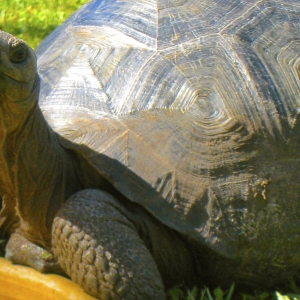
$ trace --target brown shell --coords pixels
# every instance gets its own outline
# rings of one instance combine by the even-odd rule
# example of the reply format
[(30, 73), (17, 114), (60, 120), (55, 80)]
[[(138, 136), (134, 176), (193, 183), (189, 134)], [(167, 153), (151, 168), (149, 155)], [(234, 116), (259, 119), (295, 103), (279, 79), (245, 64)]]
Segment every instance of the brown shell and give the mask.
[(209, 245), (223, 254), (235, 255), (242, 251), (245, 241), (255, 248), (264, 247), (260, 241), (265, 238), (270, 239), (279, 246), (287, 240), (282, 239), (282, 232), (288, 239), (298, 225), (293, 221), (300, 219), (299, 195), (300, 145), (299, 123), (300, 75), (300, 1), (180, 0), (135, 1), (97, 0), (85, 6), (47, 39), (38, 50), (39, 71), (42, 81), (40, 105), (50, 125), (65, 138), (75, 143), (72, 147), (83, 155), (128, 198), (141, 204), (165, 224)]

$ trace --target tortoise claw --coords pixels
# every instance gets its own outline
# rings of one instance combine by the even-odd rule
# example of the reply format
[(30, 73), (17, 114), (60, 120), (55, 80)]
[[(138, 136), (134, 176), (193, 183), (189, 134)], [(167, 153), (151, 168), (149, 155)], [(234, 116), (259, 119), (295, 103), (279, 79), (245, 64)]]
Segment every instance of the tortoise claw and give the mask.
[(53, 254), (49, 252), (43, 248), (29, 241), (24, 237), (17, 233), (11, 234), (11, 236), (6, 246), (6, 251), (5, 258), (13, 262), (14, 263), (29, 266), (43, 273), (65, 274)]

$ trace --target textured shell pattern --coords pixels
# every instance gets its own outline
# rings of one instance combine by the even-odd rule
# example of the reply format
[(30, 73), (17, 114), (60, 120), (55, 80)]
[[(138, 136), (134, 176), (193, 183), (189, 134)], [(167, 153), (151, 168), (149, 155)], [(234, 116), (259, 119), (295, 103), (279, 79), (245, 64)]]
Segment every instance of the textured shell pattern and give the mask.
[(84, 6), (42, 43), (37, 52), (41, 86), (40, 105), (49, 123), (64, 138), (74, 143), (70, 146), (84, 156), (128, 198), (141, 204), (165, 224), (227, 255), (236, 255), (247, 240), (259, 248), (261, 237), (276, 237), (279, 228), (286, 228), (286, 236), (290, 238), (300, 216), (299, 193), (299, 149), (300, 11), (300, 1), (214, 0), (122, 0), (95, 0)]

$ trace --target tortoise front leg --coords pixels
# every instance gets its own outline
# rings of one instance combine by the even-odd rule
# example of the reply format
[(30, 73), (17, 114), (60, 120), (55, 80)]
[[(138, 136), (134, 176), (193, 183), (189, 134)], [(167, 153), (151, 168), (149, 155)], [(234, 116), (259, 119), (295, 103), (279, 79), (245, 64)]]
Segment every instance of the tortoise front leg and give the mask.
[(84, 190), (72, 196), (58, 213), (54, 220), (52, 234), (54, 252), (65, 272), (89, 294), (100, 299), (132, 299), (157, 300), (165, 298), (162, 280), (152, 256), (139, 236), (135, 227), (126, 215), (126, 209), (113, 196), (98, 190)]

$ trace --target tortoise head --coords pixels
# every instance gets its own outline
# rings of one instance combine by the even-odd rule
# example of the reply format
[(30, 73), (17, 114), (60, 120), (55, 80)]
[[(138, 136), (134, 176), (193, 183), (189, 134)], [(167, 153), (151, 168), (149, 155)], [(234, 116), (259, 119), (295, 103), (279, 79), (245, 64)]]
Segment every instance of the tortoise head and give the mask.
[(33, 101), (32, 96), (35, 95), (33, 100), (37, 100), (39, 82), (37, 72), (36, 56), (33, 50), (23, 41), (6, 32), (0, 31), (0, 109), (5, 115), (9, 111), (14, 114), (24, 113), (24, 112), (32, 107), (37, 101)]

